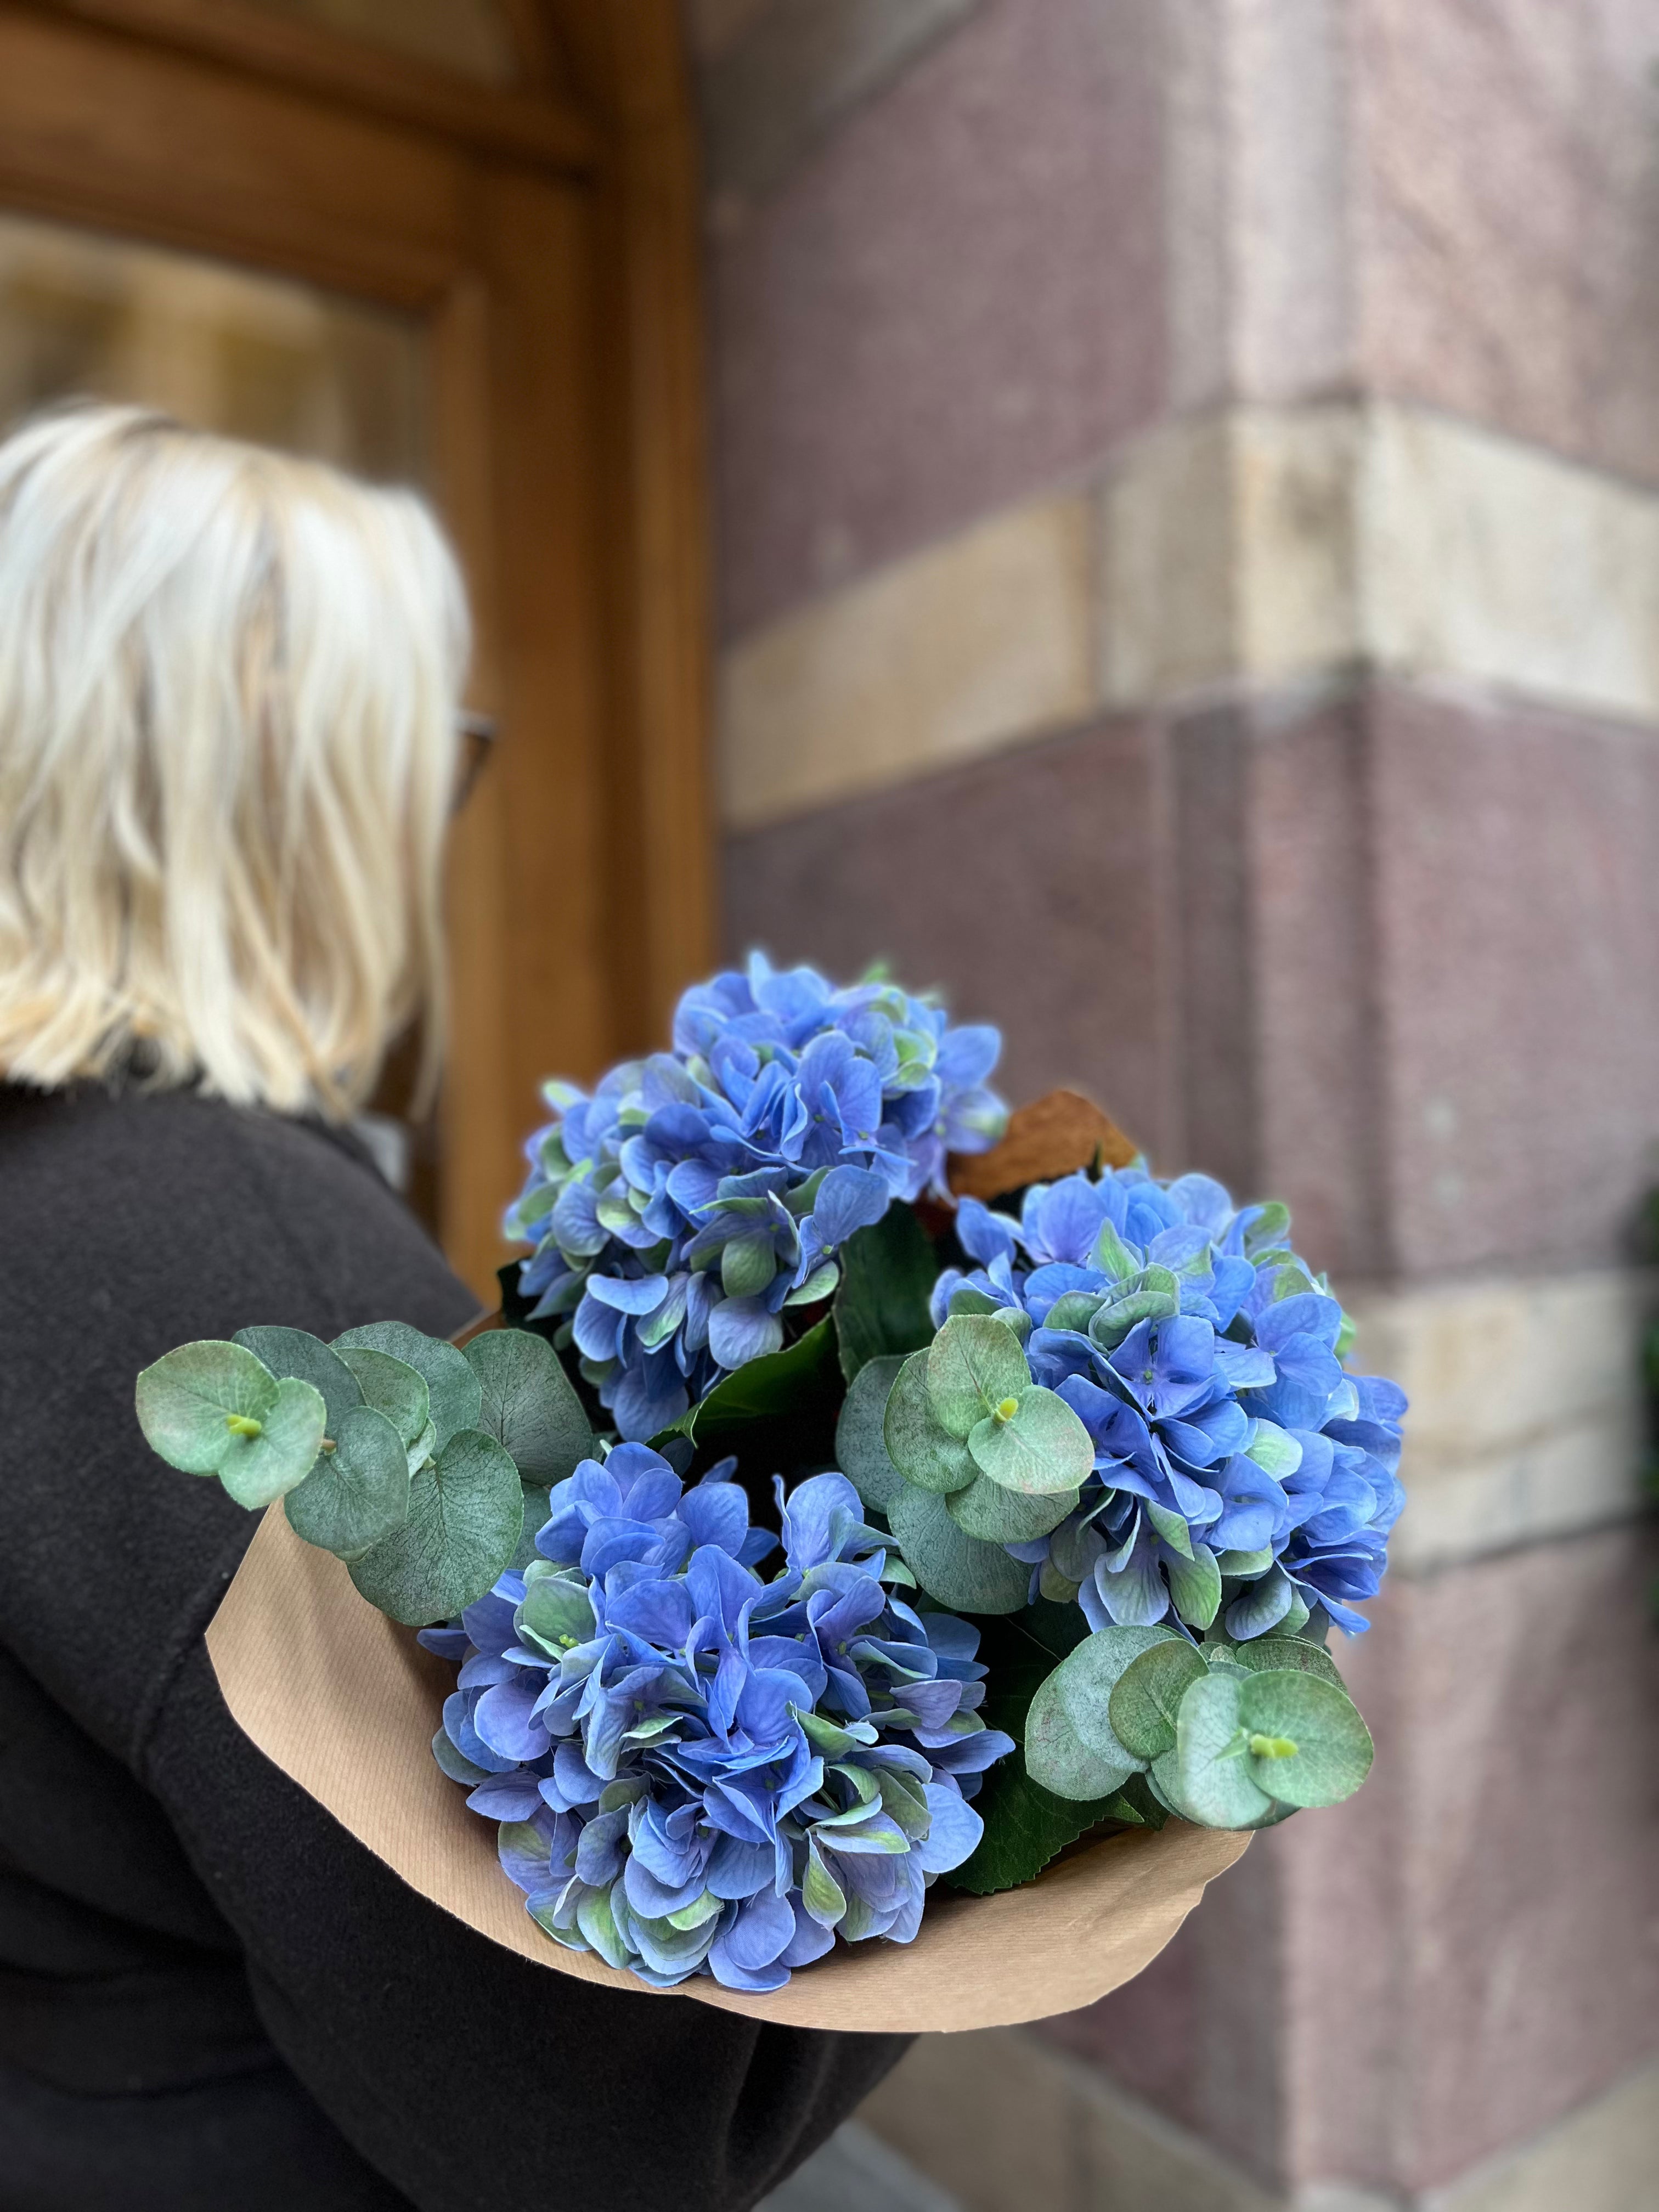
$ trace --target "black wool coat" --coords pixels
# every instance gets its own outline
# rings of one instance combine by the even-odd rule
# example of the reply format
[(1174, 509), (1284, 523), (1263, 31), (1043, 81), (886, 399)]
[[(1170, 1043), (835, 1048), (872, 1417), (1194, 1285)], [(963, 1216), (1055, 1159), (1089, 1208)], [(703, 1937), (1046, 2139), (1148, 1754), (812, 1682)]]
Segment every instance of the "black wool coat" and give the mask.
[(409, 1889), (240, 1735), (219, 1694), (202, 1638), (256, 1525), (214, 1482), (181, 1476), (149, 1453), (132, 1411), (136, 1373), (178, 1343), (276, 1322), (323, 1336), (384, 1317), (447, 1335), (472, 1317), (475, 1302), (349, 1137), (189, 1095), (77, 1089), (52, 1095), (0, 1085), (0, 2212), (386, 2212), (411, 2203), (427, 2212), (743, 2212), (823, 2139), (901, 2054), (902, 2038), (827, 2035), (764, 2026), (685, 1999), (605, 1991), (536, 1967), (478, 1937)]

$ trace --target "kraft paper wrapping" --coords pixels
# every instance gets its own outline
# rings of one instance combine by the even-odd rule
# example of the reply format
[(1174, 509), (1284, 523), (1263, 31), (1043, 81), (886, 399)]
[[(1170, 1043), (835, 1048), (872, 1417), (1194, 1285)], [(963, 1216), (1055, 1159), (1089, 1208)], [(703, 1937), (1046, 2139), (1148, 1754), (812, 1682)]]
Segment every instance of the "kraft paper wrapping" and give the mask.
[[(340, 1562), (295, 1536), (279, 1504), (269, 1509), (206, 1636), (212, 1664), (233, 1718), (258, 1747), (414, 1889), (483, 1936), (554, 1972), (642, 1995), (658, 1995), (628, 1973), (558, 1946), (534, 1923), (496, 1860), (494, 1825), (467, 1811), (463, 1791), (436, 1768), (429, 1745), (455, 1673), (359, 1596)], [(794, 2027), (872, 2032), (957, 2031), (1027, 2021), (1085, 2006), (1138, 1974), (1172, 1937), (1208, 1882), (1239, 1858), (1249, 1838), (1173, 1822), (1160, 1833), (1133, 1832), (1104, 1841), (1053, 1866), (1032, 1884), (987, 1899), (972, 1899), (935, 1887), (917, 1940), (905, 1948), (877, 1941), (837, 1948), (768, 1996), (730, 1991), (700, 1975), (671, 1993), (763, 2020)]]

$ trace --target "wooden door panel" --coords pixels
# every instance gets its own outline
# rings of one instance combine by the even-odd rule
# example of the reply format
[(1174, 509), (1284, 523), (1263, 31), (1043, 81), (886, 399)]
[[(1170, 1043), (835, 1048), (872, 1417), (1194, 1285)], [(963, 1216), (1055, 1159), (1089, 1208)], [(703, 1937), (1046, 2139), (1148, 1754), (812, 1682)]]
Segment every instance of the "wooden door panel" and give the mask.
[(27, 12), (0, 9), (0, 201), (270, 267), (410, 307), (430, 306), (462, 270), (467, 258), (467, 161), (447, 142), (320, 104), (296, 92), (238, 77), (208, 63), (120, 42)]

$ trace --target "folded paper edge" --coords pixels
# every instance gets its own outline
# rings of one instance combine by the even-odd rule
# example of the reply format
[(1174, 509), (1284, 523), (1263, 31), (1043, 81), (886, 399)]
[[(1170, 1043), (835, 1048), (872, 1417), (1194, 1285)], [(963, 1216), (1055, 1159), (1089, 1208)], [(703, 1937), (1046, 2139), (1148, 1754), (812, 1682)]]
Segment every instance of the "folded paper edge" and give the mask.
[(497, 1860), (489, 1823), (466, 1810), (463, 1791), (439, 1771), (429, 1747), (453, 1674), (357, 1595), (343, 1565), (296, 1537), (278, 1504), (267, 1510), (206, 1633), (207, 1650), (228, 1711), (246, 1736), (407, 1885), (483, 1936), (553, 1971), (640, 1995), (673, 1994), (774, 2024), (854, 2032), (952, 2032), (1028, 2021), (1088, 2005), (1139, 1973), (1173, 1936), (1207, 1884), (1243, 1855), (1249, 1835), (1170, 1823), (1163, 1832), (1121, 1834), (1058, 1863), (1031, 1883), (981, 1899), (935, 1888), (915, 1942), (841, 1947), (772, 1994), (729, 1991), (704, 1976), (656, 1993), (629, 1973), (556, 1944), (532, 1920)]

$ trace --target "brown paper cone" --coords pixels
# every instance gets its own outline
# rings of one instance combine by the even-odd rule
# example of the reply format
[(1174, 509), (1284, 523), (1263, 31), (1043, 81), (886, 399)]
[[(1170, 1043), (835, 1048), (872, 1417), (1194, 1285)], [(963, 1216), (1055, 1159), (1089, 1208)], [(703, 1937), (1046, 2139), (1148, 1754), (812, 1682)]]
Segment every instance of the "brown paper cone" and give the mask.
[[(208, 1650), (229, 1711), (258, 1748), (412, 1887), (483, 1936), (555, 1972), (639, 1994), (656, 1994), (629, 1973), (556, 1945), (532, 1919), (496, 1859), (493, 1825), (466, 1810), (463, 1791), (436, 1768), (429, 1745), (454, 1674), (357, 1595), (342, 1564), (295, 1536), (279, 1504), (269, 1509), (207, 1633)], [(837, 1948), (771, 1995), (729, 1992), (705, 1976), (685, 1982), (677, 1994), (752, 2017), (794, 2027), (876, 2032), (955, 2031), (1026, 2021), (1083, 2007), (1138, 1974), (1172, 1937), (1208, 1881), (1237, 1860), (1249, 1838), (1171, 1823), (1163, 1832), (1124, 1834), (1081, 1851), (1024, 1887), (982, 1899), (934, 1889), (918, 1938), (908, 1947), (876, 1941)]]

